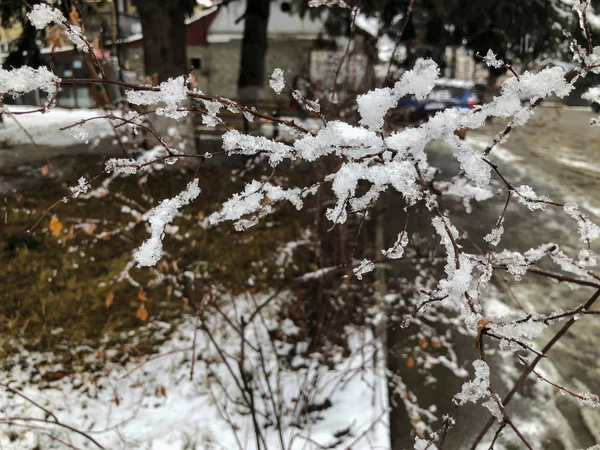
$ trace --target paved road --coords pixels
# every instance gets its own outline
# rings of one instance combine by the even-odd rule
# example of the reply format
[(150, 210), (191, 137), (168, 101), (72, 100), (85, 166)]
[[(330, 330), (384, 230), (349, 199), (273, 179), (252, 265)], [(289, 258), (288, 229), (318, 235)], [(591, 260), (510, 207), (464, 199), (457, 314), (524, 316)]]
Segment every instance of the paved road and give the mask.
[[(541, 108), (539, 112), (526, 127), (514, 131), (509, 140), (492, 153), (491, 159), (500, 166), (504, 175), (515, 185), (528, 184), (538, 193), (548, 195), (555, 201), (563, 203), (569, 200), (577, 200), (595, 222), (600, 222), (600, 128), (589, 128), (590, 110)], [(536, 449), (563, 450), (585, 449), (600, 442), (600, 412), (594, 408), (581, 406), (574, 400), (558, 393), (550, 386), (533, 381), (533, 376), (520, 397), (510, 405), (509, 411)], [(549, 379), (562, 384), (576, 392), (600, 393), (600, 320), (588, 316), (580, 320), (552, 350), (547, 361), (537, 366)], [(576, 223), (559, 208), (549, 208), (546, 212), (533, 214), (514, 201), (506, 216), (504, 239), (498, 248), (522, 252), (545, 242), (557, 242), (569, 255), (576, 255), (581, 247)], [(585, 301), (593, 292), (589, 289), (576, 289), (528, 276), (518, 284), (509, 277), (496, 277), (495, 288), (488, 293), (484, 303), (489, 311), (497, 311), (501, 305), (493, 298), (501, 298), (512, 308), (522, 307), (528, 312), (549, 312), (559, 308), (570, 309)], [(504, 205), (505, 192), (497, 199), (473, 204), (473, 212), (466, 215), (460, 202), (444, 204), (457, 224), (486, 249), (486, 244), (481, 238), (492, 228)], [(445, 450), (467, 448), (490, 415), (481, 406), (457, 408), (443, 408), (437, 413), (450, 413), (459, 419), (456, 427), (449, 435)], [(415, 392), (426, 403), (447, 405), (462, 383), (447, 371), (439, 370), (435, 375), (440, 381), (438, 387), (415, 388)], [(506, 393), (522, 369), (512, 358), (498, 355), (487, 356), (493, 360), (493, 386), (500, 395)], [(458, 167), (449, 150), (442, 143), (434, 143), (428, 150), (431, 159), (437, 167), (444, 167), (448, 176), (456, 174)], [(505, 126), (503, 122), (494, 122), (481, 131), (469, 133), (468, 140), (472, 145), (484, 147), (490, 138)], [(471, 339), (456, 336), (459, 360), (470, 361), (479, 357)], [(510, 430), (504, 430), (506, 449), (524, 447)], [(554, 326), (537, 341), (538, 348), (542, 347), (559, 327)], [(394, 449), (409, 448), (407, 438), (400, 431)], [(385, 223), (404, 223), (393, 212)], [(404, 341), (403, 335), (391, 333), (391, 343)], [(504, 185), (496, 178), (494, 183), (500, 190)], [(393, 229), (385, 242), (393, 241)], [(488, 448), (495, 426), (488, 435)], [(466, 249), (473, 252), (468, 243), (463, 241)], [(598, 253), (599, 247), (597, 243), (593, 248)]]

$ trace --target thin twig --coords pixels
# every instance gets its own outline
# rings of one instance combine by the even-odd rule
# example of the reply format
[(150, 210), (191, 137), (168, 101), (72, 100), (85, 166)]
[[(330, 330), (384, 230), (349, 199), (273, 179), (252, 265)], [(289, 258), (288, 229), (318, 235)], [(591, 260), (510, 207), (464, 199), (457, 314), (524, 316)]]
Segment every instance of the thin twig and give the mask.
[(391, 55), (386, 74), (384, 81), (388, 80), (390, 76), (391, 70), (392, 65), (394, 61), (394, 57), (399, 47), (404, 33), (406, 29), (412, 13), (414, 5), (414, 0), (410, 0), (409, 4), (408, 4), (403, 23), (399, 36), (397, 37), (395, 46)]
[[(502, 405), (505, 406), (510, 402), (516, 393), (520, 390), (531, 371), (544, 358), (540, 356), (537, 356), (530, 366), (525, 369), (510, 391), (505, 397), (502, 402)], [(555, 343), (559, 341), (562, 337), (576, 321), (574, 317), (571, 317), (546, 345), (541, 352), (544, 356), (553, 347)], [(485, 436), (487, 432), (494, 422), (494, 418), (492, 416), (487, 422), (471, 446), (471, 450), (475, 450), (477, 446)], [(588, 300), (584, 305), (583, 310), (588, 310), (596, 301), (600, 296), (600, 289), (598, 289)]]

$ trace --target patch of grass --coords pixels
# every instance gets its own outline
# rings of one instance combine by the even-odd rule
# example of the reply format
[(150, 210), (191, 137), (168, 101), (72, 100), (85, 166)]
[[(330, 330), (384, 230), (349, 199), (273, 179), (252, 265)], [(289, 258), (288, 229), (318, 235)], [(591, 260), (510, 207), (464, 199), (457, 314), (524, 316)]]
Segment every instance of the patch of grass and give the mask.
[[(138, 295), (140, 288), (120, 277), (134, 250), (149, 236), (143, 221), (135, 217), (157, 205), (159, 201), (177, 194), (193, 176), (193, 169), (171, 170), (149, 175), (143, 183), (139, 175), (115, 179), (106, 195), (83, 200), (76, 199), (57, 206), (30, 234), (26, 231), (38, 221), (48, 206), (67, 194), (66, 186), (75, 184), (79, 176), (86, 175), (88, 179), (100, 171), (101, 161), (88, 159), (67, 164), (78, 169), (61, 178), (40, 178), (33, 187), (5, 197), (6, 222), (0, 226), (0, 330), (0, 348), (16, 338), (23, 339), (29, 348), (39, 350), (54, 349), (58, 346), (96, 345), (106, 334), (115, 340), (120, 333), (138, 330), (144, 323), (136, 314), (141, 304), (149, 312), (149, 320), (173, 321), (186, 310), (183, 297), (190, 294), (175, 281), (183, 278), (182, 271), (192, 271), (207, 289), (214, 283), (232, 289), (247, 287), (247, 280), (252, 277), (258, 288), (281, 284), (294, 275), (294, 269), (283, 270), (274, 264), (278, 248), (287, 242), (299, 239), (312, 218), (303, 219), (290, 205), (282, 205), (279, 211), (255, 227), (243, 233), (236, 232), (229, 223), (205, 230), (203, 219), (234, 193), (243, 190), (244, 182), (232, 180), (231, 169), (215, 167), (200, 172), (199, 180), (202, 193), (173, 223), (177, 230), (167, 235), (164, 242), (165, 256), (157, 268), (131, 269), (129, 274), (145, 292), (145, 300)], [(49, 225), (53, 215), (63, 228), (58, 232)], [(264, 169), (256, 169), (250, 176), (260, 176)], [(146, 350), (151, 350), (152, 343), (148, 341)], [(52, 165), (60, 167), (60, 160)], [(109, 292), (113, 298), (107, 303)]]

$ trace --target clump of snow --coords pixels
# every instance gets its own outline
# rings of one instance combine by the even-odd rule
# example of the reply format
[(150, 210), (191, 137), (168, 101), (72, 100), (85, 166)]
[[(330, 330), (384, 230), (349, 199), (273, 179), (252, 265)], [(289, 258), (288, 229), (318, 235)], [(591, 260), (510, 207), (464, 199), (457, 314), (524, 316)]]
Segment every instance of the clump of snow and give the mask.
[(402, 257), (404, 253), (405, 248), (408, 244), (409, 240), (406, 231), (402, 231), (398, 236), (396, 241), (393, 246), (385, 250), (381, 250), (383, 255), (390, 259), (398, 259)]
[(594, 241), (600, 237), (600, 227), (591, 221), (588, 216), (580, 212), (577, 203), (573, 202), (569, 202), (564, 205), (564, 210), (568, 215), (577, 220), (579, 229), (580, 239), (583, 242), (588, 244)]
[(271, 75), (269, 81), (269, 85), (279, 96), (283, 90), (285, 86), (284, 73), (283, 69), (276, 68)]
[(539, 210), (545, 210), (548, 202), (550, 201), (549, 197), (544, 195), (540, 195), (536, 194), (530, 186), (526, 185), (520, 185), (516, 190), (517, 195), (517, 199), (521, 204), (526, 205), (528, 209), (532, 211)]
[(139, 165), (137, 161), (133, 159), (119, 158), (113, 158), (108, 160), (105, 164), (105, 171), (110, 173), (110, 172), (126, 174), (136, 174), (139, 168)]
[(456, 135), (452, 134), (446, 140), (455, 150), (455, 157), (459, 162), (467, 177), (481, 187), (487, 186), (489, 184), (491, 175), (491, 167), (482, 159), (482, 154), (470, 148), (470, 145), (464, 141), (461, 141)]
[[(364, 164), (355, 162), (344, 164), (337, 172), (328, 178), (333, 180), (332, 189), (337, 198), (336, 206), (326, 211), (326, 217), (336, 223), (344, 223), (347, 218), (346, 204), (350, 204), (354, 211), (363, 210), (369, 206), (389, 185), (403, 195), (408, 204), (413, 204), (420, 198), (420, 191), (416, 183), (417, 173), (413, 165), (406, 161), (398, 162), (392, 161), (384, 166), (378, 165), (368, 166)], [(358, 183), (361, 178), (372, 183), (370, 190), (363, 196), (359, 198), (354, 198)]]
[(414, 450), (438, 450), (437, 446), (435, 445), (431, 442), (425, 439), (422, 439), (418, 437), (415, 438)]
[(381, 151), (385, 149), (383, 140), (374, 132), (361, 127), (357, 127), (337, 120), (328, 122), (326, 126), (320, 129), (316, 135), (307, 135), (301, 139), (295, 141), (294, 145), (299, 157), (311, 162), (319, 158), (333, 153), (338, 155), (353, 159), (358, 159)]
[(590, 250), (586, 249), (581, 249), (579, 253), (578, 264), (582, 267), (595, 267), (597, 264), (597, 258), (595, 254)]
[(223, 106), (220, 102), (203, 100), (203, 103), (208, 113), (202, 115), (202, 121), (204, 125), (211, 127), (215, 127), (219, 122), (217, 115), (219, 111)]
[(479, 399), (487, 397), (489, 394), (490, 380), (489, 382), (490, 371), (489, 367), (485, 361), (481, 360), (477, 360), (472, 363), (475, 370), (475, 378), (471, 381), (466, 382), (463, 384), (461, 392), (456, 394), (453, 400), (458, 405), (462, 405), (469, 401), (474, 403), (478, 401)]
[(188, 92), (184, 77), (181, 76), (176, 78), (171, 78), (159, 85), (157, 90), (130, 90), (126, 92), (128, 102), (137, 105), (152, 105), (161, 103), (165, 105), (156, 109), (156, 114), (175, 119), (179, 119), (186, 116), (189, 112), (185, 109), (180, 109), (180, 105), (187, 97)]
[(268, 139), (262, 136), (255, 136), (243, 134), (236, 130), (232, 130), (223, 134), (223, 149), (229, 154), (254, 155), (258, 153), (264, 153), (269, 157), (270, 163), (273, 167), (285, 159), (295, 159), (294, 149), (286, 144)]
[(0, 93), (12, 95), (14, 97), (39, 89), (48, 93), (48, 98), (57, 90), (57, 86), (62, 80), (58, 77), (45, 66), (36, 69), (26, 66), (18, 68), (9, 70), (0, 69)]
[(518, 341), (525, 340), (532, 340), (539, 336), (545, 329), (546, 325), (540, 321), (531, 321), (515, 322), (511, 320), (497, 320), (488, 326), (490, 330), (504, 338), (518, 340)]
[(500, 59), (497, 59), (496, 55), (490, 48), (484, 58), (484, 60), (488, 66), (488, 67), (497, 68), (502, 68), (504, 65), (504, 61)]
[(83, 176), (79, 178), (78, 183), (76, 186), (68, 187), (72, 194), (72, 197), (76, 198), (81, 194), (85, 194), (91, 187), (90, 183)]
[(194, 179), (187, 186), (185, 190), (173, 198), (162, 201), (159, 205), (146, 213), (143, 217), (150, 223), (151, 233), (151, 237), (142, 244), (138, 250), (134, 252), (134, 259), (137, 261), (138, 267), (149, 266), (153, 266), (159, 261), (162, 256), (162, 241), (164, 234), (165, 227), (174, 219), (179, 209), (194, 200), (200, 193), (200, 189), (198, 185), (198, 180)]
[(492, 395), (486, 402), (482, 403), (482, 406), (486, 407), (490, 412), (499, 422), (503, 422), (504, 416), (500, 408), (501, 401), (496, 394)]
[(483, 239), (491, 245), (496, 246), (498, 245), (504, 232), (504, 228), (503, 227), (502, 222), (499, 224), (486, 235)]
[[(225, 221), (236, 221), (234, 225), (237, 231), (241, 231), (251, 227), (257, 224), (261, 218), (273, 212), (273, 204), (283, 200), (286, 200), (293, 204), (299, 211), (303, 206), (303, 198), (304, 194), (302, 190), (298, 188), (290, 189), (286, 190), (278, 186), (274, 186), (269, 183), (262, 183), (256, 180), (247, 184), (243, 193), (234, 194), (232, 198), (223, 203), (221, 210), (210, 215), (209, 222), (212, 226)], [(251, 214), (255, 214), (247, 220), (241, 218)]]
[(83, 141), (88, 145), (90, 133), (88, 129), (83, 125), (85, 124), (80, 124), (70, 128), (69, 131), (72, 137), (76, 139), (76, 140)]
[(367, 259), (363, 259), (365, 260), (362, 260), (359, 266), (353, 269), (354, 274), (358, 280), (362, 280), (364, 274), (371, 272), (374, 270), (375, 266), (373, 262)]
[(600, 87), (592, 87), (587, 90), (583, 95), (582, 93), (582, 98), (589, 101), (593, 103), (599, 103), (600, 105)]
[(416, 98), (420, 100), (424, 99), (434, 86), (435, 81), (439, 75), (439, 68), (433, 60), (419, 58), (416, 62), (414, 68), (404, 73), (401, 79), (397, 82), (393, 88), (388, 88), (376, 89), (365, 94), (361, 95), (357, 98), (358, 109), (361, 116), (360, 123), (374, 130), (379, 131), (383, 127), (385, 114), (392, 108), (396, 106), (399, 100), (404, 96), (410, 94), (414, 94)]
[(89, 49), (89, 44), (85, 38), (82, 29), (78, 26), (73, 24), (69, 24), (67, 20), (59, 10), (46, 4), (35, 4), (32, 9), (27, 15), (27, 17), (33, 26), (40, 30), (52, 23), (59, 25), (69, 40), (76, 46), (79, 51), (87, 52)]
[(35, 4), (32, 9), (27, 15), (30, 22), (36, 29), (41, 30), (52, 23), (63, 24), (68, 23), (61, 11), (46, 4), (42, 3), (43, 4)]

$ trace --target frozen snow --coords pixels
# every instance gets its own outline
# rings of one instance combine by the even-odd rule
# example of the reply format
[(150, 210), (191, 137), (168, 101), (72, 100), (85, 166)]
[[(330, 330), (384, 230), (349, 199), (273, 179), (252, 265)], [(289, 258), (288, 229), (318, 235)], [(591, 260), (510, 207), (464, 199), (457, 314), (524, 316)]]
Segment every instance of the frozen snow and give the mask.
[(495, 54), (490, 48), (484, 58), (484, 59), (486, 63), (489, 67), (498, 68), (500, 68), (504, 66), (504, 61), (500, 60), (502, 59), (497, 59), (496, 55)]
[(159, 85), (157, 90), (130, 90), (126, 91), (127, 101), (136, 105), (161, 105), (156, 110), (156, 114), (175, 119), (180, 119), (186, 116), (189, 112), (185, 109), (180, 109), (181, 104), (187, 97), (188, 92), (184, 77), (171, 78)]
[[(19, 122), (33, 137), (36, 144), (55, 147), (65, 147), (80, 143), (79, 139), (75, 138), (70, 130), (60, 130), (60, 128), (74, 124), (81, 120), (106, 115), (106, 112), (96, 109), (66, 109), (53, 107), (45, 113), (35, 112), (28, 114), (20, 114), (14, 116)], [(32, 143), (29, 138), (11, 117), (8, 113), (4, 113), (4, 127), (0, 127), (0, 142), (13, 146)], [(85, 129), (88, 134), (86, 138), (88, 140), (114, 135), (114, 131), (108, 119), (104, 120), (92, 120), (86, 124)], [(22, 112), (38, 110), (38, 107), (32, 106), (7, 105), (5, 110), (16, 112)]]
[(142, 244), (139, 249), (134, 252), (134, 258), (137, 262), (139, 267), (155, 265), (162, 256), (162, 240), (164, 236), (165, 227), (174, 220), (180, 208), (192, 202), (200, 193), (200, 189), (198, 185), (198, 180), (196, 178), (188, 184), (185, 190), (173, 198), (162, 201), (159, 205), (146, 213), (143, 218), (149, 221), (151, 232), (151, 237)]
[(271, 75), (269, 81), (269, 86), (279, 95), (284, 90), (285, 84), (284, 73), (282, 69), (276, 68)]
[(25, 66), (19, 68), (8, 70), (0, 69), (0, 93), (12, 95), (14, 97), (39, 89), (45, 91), (50, 99), (53, 93), (57, 91), (57, 83), (61, 82), (59, 78), (45, 66), (35, 69)]
[[(13, 386), (54, 412), (61, 421), (90, 433), (104, 448), (112, 450), (180, 450), (191, 445), (198, 450), (236, 449), (238, 437), (247, 450), (256, 450), (252, 422), (245, 409), (227, 399), (240, 397), (239, 391), (223, 360), (202, 329), (197, 329), (196, 354), (203, 358), (195, 362), (194, 379), (190, 380), (192, 345), (196, 320), (192, 315), (181, 322), (167, 340), (156, 350), (159, 357), (134, 370), (141, 363), (150, 359), (151, 355), (122, 364), (107, 362), (95, 349), (86, 354), (86, 361), (104, 366), (102, 376), (96, 378), (80, 372), (43, 385), (29, 380), (29, 369), (19, 364), (0, 374), (0, 382), (19, 380)], [(284, 444), (288, 450), (315, 448), (300, 436), (306, 436), (325, 447), (336, 442), (335, 433), (347, 429), (351, 430), (332, 448), (345, 449), (359, 436), (364, 436), (353, 444), (353, 448), (366, 448), (369, 444), (381, 449), (389, 447), (389, 429), (387, 425), (387, 381), (382, 345), (369, 331), (350, 326), (345, 330), (349, 343), (349, 356), (339, 358), (330, 369), (318, 363), (318, 355), (300, 358), (307, 364), (305, 369), (278, 371), (275, 367), (275, 358), (266, 329), (256, 320), (247, 327), (248, 344), (262, 347), (270, 382), (281, 387), (274, 393), (282, 402)], [(223, 348), (228, 362), (232, 364), (240, 353), (240, 337), (218, 313), (206, 317), (206, 325)], [(12, 440), (9, 433), (0, 433), (0, 446), (6, 450), (19, 450), (37, 445), (45, 449), (63, 449), (62, 444), (33, 429), (14, 428), (20, 438)], [(0, 400), (5, 412), (13, 416), (44, 418), (44, 412), (1, 388)], [(254, 306), (244, 295), (236, 298), (225, 296), (220, 309), (235, 323), (239, 312), (247, 316)], [(299, 430), (294, 407), (300, 402), (310, 401), (316, 405), (327, 399), (331, 400), (331, 407), (310, 415), (310, 421)], [(272, 420), (259, 414), (260, 426), (268, 448), (282, 448)], [(47, 431), (79, 448), (94, 448), (83, 437), (52, 426), (50, 419)], [(273, 308), (267, 307), (264, 315), (269, 327), (279, 327), (293, 334), (296, 327), (277, 323)], [(26, 357), (30, 363), (52, 361), (52, 355), (32, 352)], [(247, 367), (259, 364), (259, 355), (247, 344)], [(271, 402), (257, 395), (255, 399), (259, 410), (271, 413)], [(305, 387), (305, 378), (319, 380), (315, 386)], [(257, 293), (256, 301), (261, 304), (269, 295)], [(257, 382), (263, 386), (265, 376), (257, 370)], [(224, 411), (229, 415), (236, 431), (228, 423)], [(107, 355), (114, 350), (107, 348), (103, 351)]]

